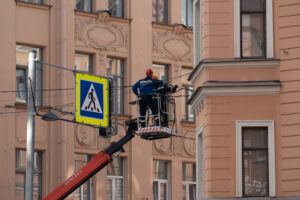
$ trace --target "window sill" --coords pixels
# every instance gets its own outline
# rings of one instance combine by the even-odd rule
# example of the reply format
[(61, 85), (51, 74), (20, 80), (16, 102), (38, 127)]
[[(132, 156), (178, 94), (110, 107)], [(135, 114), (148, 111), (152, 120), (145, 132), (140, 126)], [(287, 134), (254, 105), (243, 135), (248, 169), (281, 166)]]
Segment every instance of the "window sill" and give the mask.
[(109, 13), (107, 14), (111, 17), (109, 18), (115, 19), (120, 21), (124, 21), (129, 22), (133, 20), (128, 18), (123, 17), (119, 17), (111, 16), (111, 13), (109, 11), (105, 10), (99, 10), (94, 12), (90, 12), (82, 11), (76, 9), (74, 10), (76, 14), (84, 16), (98, 18), (98, 15), (101, 13)]
[(52, 5), (42, 4), (30, 2), (27, 2), (19, 0), (15, 0), (16, 4), (17, 5), (26, 7), (35, 8), (41, 9), (48, 10), (52, 7)]
[(182, 124), (191, 125), (195, 125), (195, 119), (194, 121), (182, 120), (179, 122)]

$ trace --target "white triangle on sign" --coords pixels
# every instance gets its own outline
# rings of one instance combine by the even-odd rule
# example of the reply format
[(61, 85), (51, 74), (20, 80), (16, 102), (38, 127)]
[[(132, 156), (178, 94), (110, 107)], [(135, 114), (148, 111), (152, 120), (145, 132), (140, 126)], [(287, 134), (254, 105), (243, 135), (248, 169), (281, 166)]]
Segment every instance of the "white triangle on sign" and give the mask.
[(99, 101), (94, 88), (92, 82), (88, 92), (83, 104), (80, 110), (87, 111), (98, 113), (103, 113), (103, 112), (100, 105)]

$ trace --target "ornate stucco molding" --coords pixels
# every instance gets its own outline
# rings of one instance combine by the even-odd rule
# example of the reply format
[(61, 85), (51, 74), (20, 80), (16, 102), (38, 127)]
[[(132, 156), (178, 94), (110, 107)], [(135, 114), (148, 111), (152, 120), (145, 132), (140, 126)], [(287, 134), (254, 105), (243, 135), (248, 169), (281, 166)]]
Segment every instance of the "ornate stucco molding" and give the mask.
[(153, 34), (153, 56), (155, 57), (164, 58), (168, 58), (177, 61), (193, 62), (193, 42), (192, 35), (186, 32), (184, 27), (181, 25), (175, 25), (172, 30), (167, 30), (161, 31), (163, 30), (154, 29)]
[(124, 52), (128, 51), (129, 40), (128, 42), (129, 32), (129, 26), (124, 25), (113, 21), (112, 20), (107, 12), (103, 12), (98, 14), (98, 18), (89, 18), (78, 16), (76, 19), (76, 27), (75, 40), (77, 46), (86, 46), (91, 47), (98, 50), (110, 50)]

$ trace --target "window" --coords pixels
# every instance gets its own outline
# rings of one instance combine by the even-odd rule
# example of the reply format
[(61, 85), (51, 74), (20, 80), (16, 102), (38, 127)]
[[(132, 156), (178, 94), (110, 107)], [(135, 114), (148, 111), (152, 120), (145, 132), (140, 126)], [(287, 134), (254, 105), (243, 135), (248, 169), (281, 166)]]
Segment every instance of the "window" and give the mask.
[[(74, 200), (92, 200), (92, 178), (91, 178), (87, 181), (76, 190), (74, 192)], [(78, 154), (76, 152), (74, 156), (75, 172), (77, 171), (85, 165), (92, 159), (92, 155), (84, 154)]]
[(193, 25), (193, 0), (181, 0), (181, 23), (187, 26), (192, 27)]
[(266, 13), (265, 0), (241, 0), (241, 33), (242, 31), (241, 40), (241, 57), (265, 57), (265, 17)]
[(92, 9), (93, 5), (92, 4), (92, 0), (76, 0), (75, 9), (79, 11), (87, 12), (91, 12), (93, 11)]
[(26, 2), (39, 4), (43, 4), (43, 0), (17, 0), (19, 1)]
[[(28, 85), (27, 87), (28, 67), (28, 60), (30, 51), (34, 50), (37, 52), (36, 57), (40, 60), (42, 60), (42, 50), (39, 48), (32, 47), (19, 45), (16, 45), (16, 97), (16, 101), (19, 102), (26, 103), (27, 99), (27, 91)], [(36, 64), (36, 91), (35, 98), (36, 102), (40, 105), (42, 104), (42, 68), (40, 64)]]
[(152, 0), (152, 20), (153, 22), (167, 24), (168, 22), (168, 0)]
[[(110, 76), (117, 75), (118, 79), (117, 93), (118, 107), (118, 113), (120, 114), (124, 114), (124, 86), (124, 60), (122, 59), (112, 58), (108, 58), (107, 75)], [(112, 111), (114, 111), (113, 104), (112, 106)], [(114, 88), (113, 83), (112, 85), (112, 89)], [(111, 93), (112, 94), (114, 94), (112, 90)]]
[(267, 127), (242, 127), (242, 141), (243, 173), (243, 196), (268, 196), (268, 140)]
[(92, 72), (92, 55), (82, 54), (76, 53), (75, 56), (75, 69), (77, 70), (89, 72)]
[(111, 15), (111, 16), (123, 18), (124, 16), (124, 0), (108, 0), (108, 10), (110, 11)]
[(194, 163), (183, 163), (182, 169), (183, 181), (183, 195), (182, 200), (196, 200), (196, 164)]
[(107, 168), (107, 188), (106, 192), (107, 196), (107, 200), (123, 200), (124, 198), (124, 189), (123, 184), (124, 186), (123, 179), (124, 180), (123, 176), (124, 172), (123, 173), (124, 168), (123, 158), (117, 157), (119, 158), (114, 159), (113, 162), (110, 163)]
[(182, 89), (183, 101), (183, 115), (182, 117), (183, 121), (193, 121), (195, 120), (194, 113), (190, 105), (187, 104), (188, 99), (190, 98), (193, 93), (193, 87), (192, 83), (190, 83), (187, 79), (188, 75), (192, 72), (192, 69), (190, 68), (182, 68), (181, 73), (182, 71), (182, 85), (183, 91)]
[(156, 64), (152, 64), (152, 67), (153, 75), (158, 77), (158, 79), (163, 81), (165, 83), (169, 82), (168, 81), (168, 66), (164, 65)]
[(166, 200), (171, 199), (169, 193), (169, 183), (168, 178), (169, 180), (169, 166), (167, 161), (157, 160), (156, 160), (152, 163), (154, 164), (153, 167), (154, 170), (153, 175), (153, 192), (154, 200)]
[(234, 2), (235, 8), (234, 24), (235, 22), (235, 57), (248, 58), (273, 58), (274, 54), (273, 45), (273, 19), (272, 15), (273, 11), (272, 5), (272, 1), (260, 0), (238, 0)]
[[(15, 163), (16, 167), (15, 176), (15, 200), (24, 200), (25, 198), (25, 184), (26, 164), (26, 151), (24, 150), (17, 149), (16, 152), (16, 158)], [(42, 152), (34, 152), (34, 164), (33, 185), (33, 200), (37, 200), (42, 199)]]
[(275, 161), (274, 132), (274, 121), (237, 121), (237, 125), (236, 140), (237, 140), (236, 153), (236, 193), (237, 197), (251, 197), (266, 196), (275, 197)]

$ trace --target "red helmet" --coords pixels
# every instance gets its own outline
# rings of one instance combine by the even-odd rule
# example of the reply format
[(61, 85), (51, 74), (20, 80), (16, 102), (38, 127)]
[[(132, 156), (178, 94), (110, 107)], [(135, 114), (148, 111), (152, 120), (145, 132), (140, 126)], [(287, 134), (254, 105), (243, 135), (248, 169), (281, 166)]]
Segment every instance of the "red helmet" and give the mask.
[(153, 73), (152, 69), (147, 69), (146, 74), (147, 75), (152, 75)]

